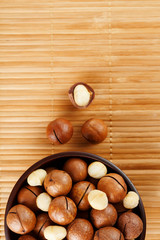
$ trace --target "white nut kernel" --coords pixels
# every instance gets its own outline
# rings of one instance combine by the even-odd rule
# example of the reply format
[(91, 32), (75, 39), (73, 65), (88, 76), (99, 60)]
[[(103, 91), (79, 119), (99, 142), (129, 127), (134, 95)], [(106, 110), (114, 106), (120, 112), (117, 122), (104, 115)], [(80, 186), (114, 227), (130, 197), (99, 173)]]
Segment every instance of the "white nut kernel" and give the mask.
[(88, 174), (92, 177), (96, 179), (99, 179), (103, 177), (107, 174), (107, 168), (103, 163), (99, 162), (94, 162), (90, 164), (88, 168)]
[(138, 206), (139, 202), (139, 197), (137, 193), (133, 191), (129, 191), (128, 193), (123, 200), (123, 206), (128, 209), (132, 209)]
[(93, 209), (100, 210), (101, 210), (105, 209), (108, 205), (108, 199), (106, 194), (102, 191), (96, 189), (91, 191), (90, 191), (88, 195), (88, 199), (89, 203)]
[(78, 85), (74, 88), (74, 100), (77, 105), (82, 107), (83, 106), (87, 106), (90, 100), (90, 93), (86, 87), (84, 85), (80, 84)]
[(67, 232), (65, 228), (61, 226), (49, 226), (47, 227), (46, 227), (44, 231), (44, 235), (47, 240), (61, 240), (65, 238), (67, 234)]
[(39, 194), (37, 198), (36, 199), (36, 203), (38, 208), (43, 211), (47, 212), (49, 208), (49, 206), (52, 200), (52, 198), (48, 193), (44, 192), (40, 194)]
[(38, 169), (34, 171), (28, 176), (27, 181), (30, 186), (42, 186), (44, 180), (47, 174), (47, 172), (43, 169)]

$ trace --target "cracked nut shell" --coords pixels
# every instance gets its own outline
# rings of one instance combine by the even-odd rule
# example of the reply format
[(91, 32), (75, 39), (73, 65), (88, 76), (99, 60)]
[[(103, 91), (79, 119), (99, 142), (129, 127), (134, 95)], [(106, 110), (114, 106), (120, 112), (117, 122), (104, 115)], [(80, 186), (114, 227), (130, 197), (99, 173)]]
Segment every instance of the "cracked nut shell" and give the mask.
[(71, 138), (73, 134), (73, 127), (71, 123), (71, 122), (66, 119), (62, 118), (59, 118), (49, 123), (49, 125), (47, 127), (46, 133), (47, 137), (51, 143), (55, 145), (64, 144), (68, 142)]
[(94, 231), (92, 226), (90, 222), (89, 221), (85, 219), (78, 218), (76, 219), (68, 226), (67, 233), (67, 240), (83, 240), (81, 239), (86, 240), (92, 240), (93, 238)]
[(43, 192), (43, 191), (41, 187), (30, 186), (28, 185), (24, 187), (20, 189), (20, 190), (17, 196), (17, 201), (18, 203), (26, 206), (31, 209), (31, 210), (35, 212), (39, 210), (36, 204), (36, 199), (39, 194)]
[(7, 225), (11, 231), (15, 232), (15, 233), (23, 235), (32, 231), (34, 228), (36, 224), (36, 217), (33, 211), (31, 210), (27, 207), (23, 205), (19, 204), (11, 208), (7, 215), (7, 220), (6, 218)]
[(49, 211), (48, 213), (51, 220), (56, 223), (60, 225), (65, 225), (69, 224), (75, 219), (77, 212), (77, 208), (74, 202), (69, 198), (64, 196), (60, 196), (52, 200), (52, 201), (49, 207)]
[(44, 181), (44, 187), (45, 189), (51, 196), (56, 197), (63, 195), (67, 195), (70, 191), (72, 187), (72, 180), (70, 176), (67, 172), (60, 170), (52, 170), (52, 171), (48, 173)]
[(76, 203), (78, 209), (82, 211), (85, 211), (89, 209), (90, 207), (89, 201), (88, 200), (88, 196), (89, 192), (95, 189), (95, 186), (91, 183), (87, 181), (82, 181), (77, 183), (73, 186), (73, 187), (70, 194), (71, 199)]
[(108, 174), (104, 177), (101, 178), (98, 183), (97, 186), (98, 189), (106, 193), (109, 201), (111, 203), (116, 203), (121, 201), (122, 200), (123, 200), (127, 193), (127, 186), (123, 178), (118, 174), (114, 173), (109, 173), (111, 174)]
[(134, 213), (132, 212), (125, 212), (119, 217), (118, 222), (118, 227), (124, 235), (125, 239), (132, 239), (136, 238), (142, 233), (143, 229), (143, 223), (140, 217)]
[(97, 229), (108, 226), (112, 226), (116, 223), (117, 219), (117, 212), (113, 205), (112, 204), (108, 204), (108, 206), (103, 210), (98, 210), (92, 209), (90, 213), (91, 220), (93, 224)]
[(33, 231), (33, 232), (37, 238), (38, 239), (45, 240), (44, 233), (45, 228), (51, 225), (52, 223), (52, 222), (49, 217), (47, 213), (41, 213), (43, 214), (39, 214), (37, 217), (37, 220), (36, 225)]
[(65, 163), (63, 167), (64, 171), (66, 171), (71, 177), (74, 182), (82, 181), (86, 179), (87, 175), (87, 163), (83, 160), (79, 158), (72, 158), (68, 159)]
[(82, 136), (89, 142), (93, 144), (97, 144), (102, 142), (107, 136), (107, 131), (108, 133), (107, 126), (102, 119), (96, 119), (92, 118), (88, 120), (83, 124), (83, 125), (81, 129)]
[[(73, 105), (74, 106), (79, 109), (87, 108), (92, 102), (95, 96), (95, 93), (93, 89), (87, 84), (82, 82), (79, 82), (75, 84), (70, 87), (68, 94), (70, 100)], [(76, 87), (80, 87), (79, 89)]]
[(103, 227), (105, 228), (101, 228), (95, 232), (94, 239), (92, 240), (124, 240), (124, 237), (122, 233), (117, 229), (113, 227)]

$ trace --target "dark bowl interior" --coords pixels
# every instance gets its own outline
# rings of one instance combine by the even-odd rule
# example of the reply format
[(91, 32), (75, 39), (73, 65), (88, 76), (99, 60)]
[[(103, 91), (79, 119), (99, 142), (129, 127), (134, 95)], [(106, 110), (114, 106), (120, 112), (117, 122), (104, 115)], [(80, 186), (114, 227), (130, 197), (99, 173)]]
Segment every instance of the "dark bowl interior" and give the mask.
[[(130, 190), (134, 191), (138, 193), (135, 187), (128, 177), (116, 166), (112, 163), (105, 159), (99, 156), (93, 154), (82, 152), (63, 152), (61, 153), (55, 154), (47, 157), (39, 161), (30, 167), (19, 179), (15, 185), (9, 197), (6, 208), (5, 215), (5, 234), (6, 240), (16, 240), (18, 239), (18, 235), (9, 230), (6, 223), (6, 218), (7, 214), (11, 207), (17, 204), (17, 202), (16, 198), (17, 194), (21, 188), (21, 187), (27, 183), (26, 180), (29, 174), (33, 171), (39, 168), (44, 168), (54, 166), (57, 168), (61, 169), (64, 163), (68, 158), (73, 157), (79, 157), (83, 159), (89, 164), (94, 161), (99, 161), (103, 163), (107, 166), (108, 170), (108, 174), (110, 172), (115, 172), (121, 175), (124, 179), (127, 185), (128, 189), (128, 191)], [(146, 227), (146, 217), (144, 207), (141, 199), (140, 197), (140, 201), (138, 207), (133, 211), (140, 216), (143, 222), (144, 226), (143, 231), (139, 237), (138, 236), (137, 240), (143, 240), (145, 239)]]

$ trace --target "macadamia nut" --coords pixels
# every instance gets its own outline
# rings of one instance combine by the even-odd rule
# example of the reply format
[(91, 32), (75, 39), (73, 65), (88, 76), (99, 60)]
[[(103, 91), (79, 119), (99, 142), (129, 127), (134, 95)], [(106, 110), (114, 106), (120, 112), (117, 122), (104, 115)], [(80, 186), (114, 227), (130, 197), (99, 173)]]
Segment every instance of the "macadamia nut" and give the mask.
[(41, 210), (47, 212), (49, 208), (49, 206), (52, 200), (52, 198), (48, 193), (44, 192), (40, 194), (36, 199), (37, 207)]
[(61, 226), (48, 226), (44, 231), (44, 235), (47, 240), (61, 240), (65, 238), (67, 234), (67, 232), (65, 228)]
[(38, 169), (34, 171), (28, 176), (27, 181), (30, 186), (42, 186), (44, 180), (47, 174), (47, 172), (43, 169)]
[(84, 85), (80, 84), (78, 85), (74, 88), (74, 98), (75, 102), (77, 105), (82, 107), (83, 106), (87, 106), (90, 100), (90, 93)]
[(88, 173), (92, 178), (99, 179), (102, 177), (104, 177), (107, 173), (107, 168), (103, 163), (99, 162), (94, 162), (90, 164), (88, 168)]
[(139, 197), (137, 193), (133, 191), (132, 191), (128, 192), (128, 193), (123, 200), (123, 206), (128, 209), (132, 209), (138, 206), (139, 202)]
[(95, 190), (97, 189), (90, 191), (88, 195), (88, 199), (89, 203), (91, 206), (93, 208), (97, 210), (102, 210), (106, 208), (108, 204), (108, 200), (107, 195), (103, 192), (99, 190)]

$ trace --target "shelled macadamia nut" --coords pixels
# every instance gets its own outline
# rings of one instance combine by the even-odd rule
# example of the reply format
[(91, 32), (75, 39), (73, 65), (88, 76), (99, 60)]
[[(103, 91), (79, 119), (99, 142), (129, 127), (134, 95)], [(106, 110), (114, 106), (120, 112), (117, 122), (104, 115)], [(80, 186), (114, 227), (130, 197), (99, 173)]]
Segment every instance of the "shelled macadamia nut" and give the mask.
[(127, 193), (127, 186), (123, 178), (118, 174), (114, 173), (109, 173), (111, 174), (108, 174), (104, 177), (101, 178), (98, 183), (97, 188), (102, 191), (106, 193), (107, 196), (110, 203), (116, 203), (121, 201), (122, 200), (123, 200)]
[(94, 239), (92, 240), (124, 240), (124, 237), (122, 233), (117, 229), (113, 227), (103, 227), (105, 228), (101, 228), (95, 232)]
[(20, 237), (19, 236), (18, 240), (35, 240), (37, 239), (30, 235), (24, 235)]
[(31, 210), (35, 212), (39, 210), (38, 209), (36, 202), (36, 199), (39, 194), (43, 191), (41, 187), (37, 187), (36, 185), (36, 187), (27, 185), (20, 189), (20, 190), (17, 196), (17, 201), (18, 203), (26, 206), (31, 209)]
[(95, 189), (95, 190), (90, 191), (88, 195), (88, 199), (90, 206), (94, 209), (98, 210), (102, 210), (106, 208), (108, 204), (108, 199), (106, 193), (103, 192), (99, 190)]
[(70, 193), (70, 195), (71, 199), (75, 202), (79, 210), (85, 211), (89, 209), (90, 207), (89, 201), (88, 200), (88, 196), (89, 192), (95, 189), (95, 186), (91, 183), (87, 181), (82, 181), (77, 183), (73, 186), (73, 187)]
[(52, 200), (52, 198), (48, 193), (44, 192), (40, 194), (36, 199), (36, 201), (37, 207), (41, 210), (45, 212), (47, 212), (49, 208), (49, 206)]
[(34, 228), (36, 224), (36, 217), (33, 211), (31, 210), (27, 207), (23, 205), (19, 204), (11, 208), (7, 215), (7, 220), (6, 218), (7, 225), (11, 231), (15, 232), (15, 233), (23, 235), (28, 233), (32, 231)]
[(129, 191), (128, 193), (123, 200), (123, 204), (125, 208), (130, 209), (132, 209), (138, 206), (139, 202), (139, 196), (136, 192), (132, 191)]
[(78, 219), (76, 219), (68, 226), (67, 233), (67, 240), (92, 240), (93, 238), (94, 231), (92, 226), (90, 222), (88, 220), (84, 219), (76, 218)]
[(118, 219), (118, 227), (120, 230), (124, 235), (125, 239), (131, 239), (139, 237), (143, 230), (143, 223), (140, 217), (134, 213), (132, 212), (124, 212)]
[(69, 159), (65, 162), (65, 163), (63, 167), (63, 170), (67, 172), (71, 177), (74, 183), (75, 182), (82, 181), (86, 179), (87, 175), (87, 163), (83, 160), (79, 158), (71, 158)]
[(82, 136), (89, 142), (95, 144), (102, 143), (100, 142), (104, 141), (107, 136), (107, 131), (108, 133), (107, 126), (102, 119), (96, 119), (92, 118), (88, 120), (83, 124), (83, 125), (81, 129)]
[(46, 133), (47, 137), (52, 144), (57, 145), (64, 144), (68, 142), (71, 138), (73, 134), (73, 127), (71, 123), (71, 122), (66, 119), (62, 118), (59, 118), (49, 123), (49, 125), (47, 127)]
[(52, 201), (49, 207), (49, 216), (52, 221), (60, 225), (66, 225), (70, 223), (75, 219), (77, 212), (77, 208), (74, 202), (69, 198), (65, 196), (61, 196), (52, 200)]
[(113, 205), (112, 204), (108, 204), (108, 206), (103, 210), (98, 210), (92, 209), (90, 213), (91, 220), (94, 226), (98, 229), (102, 227), (110, 226), (114, 226), (115, 222), (116, 224), (117, 218), (117, 212)]
[(84, 83), (80, 82), (75, 84), (69, 89), (68, 95), (71, 102), (75, 107), (81, 109), (81, 108), (85, 108), (89, 106), (93, 100), (95, 96), (95, 93), (93, 89), (88, 85)]
[(38, 169), (34, 171), (28, 176), (27, 181), (30, 186), (42, 186), (45, 178), (47, 174), (47, 172), (43, 169)]
[(70, 176), (67, 172), (60, 170), (52, 170), (52, 171), (48, 173), (44, 181), (44, 187), (48, 194), (54, 197), (60, 196), (63, 195), (67, 195), (70, 191), (72, 187), (72, 180)]
[(47, 227), (46, 227), (44, 231), (44, 235), (47, 240), (61, 240), (65, 238), (67, 234), (67, 232), (65, 228), (61, 226), (49, 226)]
[(97, 162), (93, 162), (89, 165), (88, 170), (89, 177), (90, 175), (92, 178), (99, 179), (103, 177), (107, 174), (107, 168), (103, 163), (99, 162), (95, 161)]
[(41, 240), (45, 240), (46, 238), (44, 236), (44, 232), (45, 228), (53, 224), (49, 217), (47, 213), (42, 213), (37, 216), (37, 220), (35, 228), (33, 230), (34, 235), (36, 236), (38, 240), (40, 239)]

